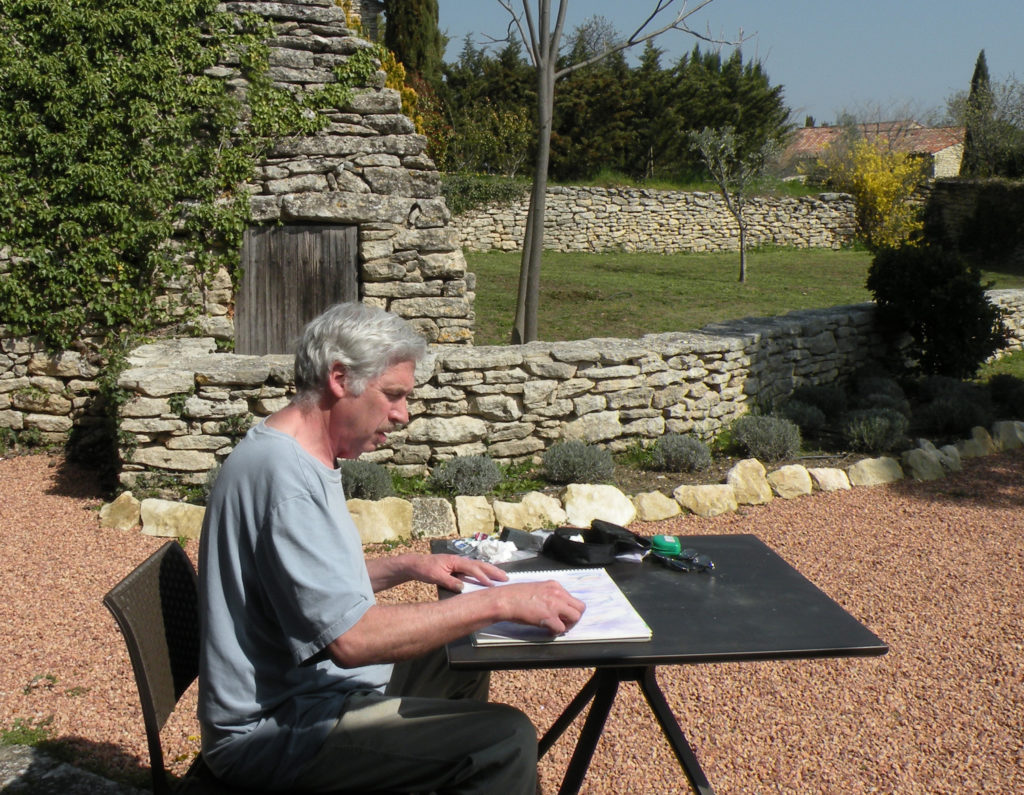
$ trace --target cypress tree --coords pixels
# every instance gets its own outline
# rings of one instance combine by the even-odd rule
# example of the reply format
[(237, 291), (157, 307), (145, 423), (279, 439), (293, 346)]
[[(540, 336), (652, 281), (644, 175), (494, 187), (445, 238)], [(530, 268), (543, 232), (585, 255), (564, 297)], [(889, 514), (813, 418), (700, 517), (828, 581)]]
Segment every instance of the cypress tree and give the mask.
[(964, 147), (960, 175), (973, 177), (990, 176), (992, 166), (985, 154), (986, 149), (985, 140), (987, 129), (991, 121), (993, 112), (993, 98), (985, 53), (983, 49), (979, 52), (971, 81), (971, 86), (967, 101)]
[(409, 72), (417, 75), (435, 90), (439, 88), (441, 80), (442, 57), (446, 42), (438, 27), (438, 0), (388, 0), (385, 7), (386, 21), (384, 43), (387, 48), (392, 51)]

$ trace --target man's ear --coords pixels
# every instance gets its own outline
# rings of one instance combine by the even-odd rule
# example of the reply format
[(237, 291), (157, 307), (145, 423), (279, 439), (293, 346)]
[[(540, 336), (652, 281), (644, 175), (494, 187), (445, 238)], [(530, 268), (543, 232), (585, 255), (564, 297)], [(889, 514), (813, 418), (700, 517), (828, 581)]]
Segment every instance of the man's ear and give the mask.
[(349, 393), (347, 385), (347, 371), (344, 365), (338, 362), (332, 364), (328, 379), (327, 386), (328, 394), (337, 399), (343, 397)]

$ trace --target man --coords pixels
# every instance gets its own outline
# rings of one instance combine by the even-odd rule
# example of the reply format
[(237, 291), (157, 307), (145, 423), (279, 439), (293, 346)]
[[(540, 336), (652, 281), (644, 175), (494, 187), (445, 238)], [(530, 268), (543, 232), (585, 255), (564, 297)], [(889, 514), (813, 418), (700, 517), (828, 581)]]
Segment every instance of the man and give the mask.
[(449, 672), (443, 658), (443, 644), (500, 620), (519, 621), (559, 634), (577, 622), (585, 606), (555, 583), (498, 586), (432, 603), (376, 605), (374, 593), (413, 579), (460, 591), (462, 575), (489, 585), (508, 578), (495, 566), (450, 555), (402, 555), (364, 561), (359, 535), (347, 511), (337, 458), (354, 458), (383, 444), (388, 432), (408, 422), (407, 399), (414, 386), (415, 363), (425, 354), (425, 342), (398, 316), (356, 303), (335, 305), (306, 326), (295, 356), (296, 396), (290, 404), (251, 429), (224, 464), (209, 498), (200, 547), (201, 643), (199, 710), (204, 755), (211, 769), (229, 784), (278, 790), (429, 791), (440, 793), (534, 793), (536, 784), (536, 733), (526, 716), (508, 706), (486, 703), (487, 678)]

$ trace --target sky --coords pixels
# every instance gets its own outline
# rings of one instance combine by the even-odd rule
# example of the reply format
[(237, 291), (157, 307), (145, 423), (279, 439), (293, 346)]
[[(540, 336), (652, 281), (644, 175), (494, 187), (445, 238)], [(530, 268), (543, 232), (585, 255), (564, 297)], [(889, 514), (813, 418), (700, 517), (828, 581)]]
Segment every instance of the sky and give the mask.
[[(794, 122), (801, 125), (808, 114), (819, 124), (834, 122), (842, 112), (849, 111), (869, 122), (912, 116), (927, 122), (930, 113), (943, 113), (947, 98), (959, 90), (967, 91), (979, 51), (984, 48), (991, 80), (1024, 79), (1024, 0), (716, 0), (689, 19), (690, 28), (731, 42), (742, 38), (743, 61), (760, 60), (772, 85), (781, 85)], [(439, 0), (439, 27), (450, 39), (444, 59), (456, 60), (468, 33), (478, 47), (504, 35), (511, 17), (496, 0)], [(570, 0), (566, 31), (594, 16), (603, 16), (621, 33), (631, 32), (656, 5), (656, 0)], [(681, 55), (692, 50), (696, 40), (688, 34), (670, 30), (655, 41), (665, 52), (660, 63), (667, 68)], [(522, 9), (522, 0), (512, 0), (511, 6)]]

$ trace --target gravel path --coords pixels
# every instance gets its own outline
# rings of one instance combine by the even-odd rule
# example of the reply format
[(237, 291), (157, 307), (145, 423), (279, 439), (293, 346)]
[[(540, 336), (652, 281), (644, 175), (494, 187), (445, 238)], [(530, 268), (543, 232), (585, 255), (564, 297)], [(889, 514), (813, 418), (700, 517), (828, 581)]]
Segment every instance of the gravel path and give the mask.
[[(645, 533), (754, 533), (891, 645), (890, 654), (879, 658), (671, 667), (658, 672), (663, 687), (717, 793), (897, 793), (1024, 792), (1024, 492), (1024, 452), (966, 461), (965, 472), (927, 484), (910, 483), (803, 497), (708, 520), (689, 517), (633, 528)], [(43, 455), (0, 460), (0, 615), (5, 661), (0, 671), (0, 730), (17, 722), (46, 723), (76, 763), (142, 784), (148, 763), (136, 693), (123, 643), (100, 600), (107, 589), (164, 541), (139, 534), (99, 529), (96, 513), (100, 503), (92, 475)], [(634, 684), (621, 690), (583, 789), (586, 793), (669, 793), (686, 791), (686, 784)], [(586, 672), (496, 674), (492, 697), (522, 707), (544, 730), (586, 677)], [(164, 731), (170, 755), (181, 768), (198, 745), (191, 704)], [(545, 790), (553, 791), (571, 752), (571, 730), (540, 763)], [(430, 588), (404, 587), (395, 597), (432, 599)]]

